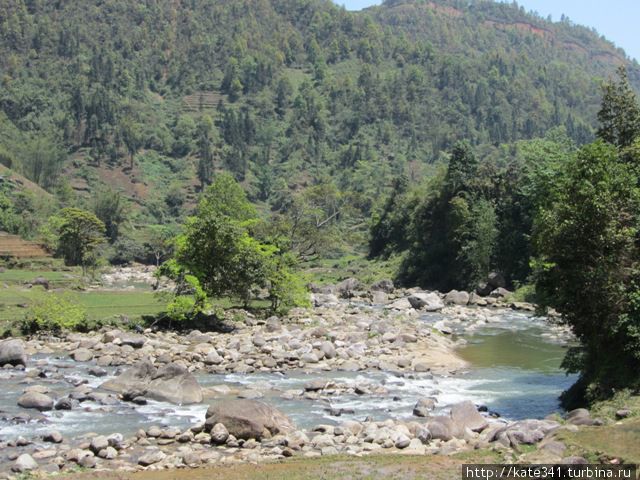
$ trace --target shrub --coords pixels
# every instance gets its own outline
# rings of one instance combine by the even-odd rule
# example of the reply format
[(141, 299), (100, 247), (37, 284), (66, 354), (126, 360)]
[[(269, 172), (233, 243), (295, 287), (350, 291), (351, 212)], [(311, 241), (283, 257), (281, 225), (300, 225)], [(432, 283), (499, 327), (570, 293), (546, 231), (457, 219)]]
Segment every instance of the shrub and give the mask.
[(86, 311), (72, 295), (68, 294), (59, 295), (57, 294), (46, 294), (42, 299), (30, 306), (26, 313), (21, 325), (22, 333), (29, 334), (40, 332), (58, 333), (65, 330), (86, 330), (88, 320), (88, 316)]

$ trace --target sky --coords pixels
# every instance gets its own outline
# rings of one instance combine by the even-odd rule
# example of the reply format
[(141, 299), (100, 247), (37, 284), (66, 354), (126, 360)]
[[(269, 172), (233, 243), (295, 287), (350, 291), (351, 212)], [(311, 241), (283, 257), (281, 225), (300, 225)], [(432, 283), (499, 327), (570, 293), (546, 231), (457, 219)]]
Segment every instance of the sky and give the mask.
[[(625, 50), (628, 55), (640, 61), (640, 35), (639, 31), (640, 11), (640, 0), (518, 0), (518, 4), (523, 6), (529, 11), (536, 11), (545, 18), (551, 13), (553, 21), (558, 21), (563, 13), (573, 22), (590, 27), (595, 27), (598, 32)], [(380, 4), (381, 0), (334, 0), (338, 5), (343, 5), (350, 10), (358, 10), (373, 5)]]

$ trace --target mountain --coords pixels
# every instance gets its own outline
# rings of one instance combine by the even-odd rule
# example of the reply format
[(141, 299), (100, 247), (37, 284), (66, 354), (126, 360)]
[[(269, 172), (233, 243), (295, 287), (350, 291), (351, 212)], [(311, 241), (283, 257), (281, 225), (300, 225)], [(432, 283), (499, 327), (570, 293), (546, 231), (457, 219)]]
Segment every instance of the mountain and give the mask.
[(0, 0), (0, 162), (56, 194), (61, 203), (90, 204), (94, 193), (112, 187), (129, 200), (132, 224), (173, 223), (194, 206), (201, 186), (210, 182), (216, 171), (229, 170), (243, 183), (252, 200), (271, 210), (286, 209), (295, 193), (313, 185), (332, 185), (336, 198), (351, 207), (355, 224), (368, 217), (394, 177), (404, 175), (414, 180), (427, 174), (457, 139), (467, 139), (488, 157), (502, 144), (542, 136), (553, 127), (561, 125), (578, 144), (592, 140), (600, 96), (600, 82), (624, 64), (635, 87), (640, 87), (640, 66), (595, 31), (566, 21), (553, 23), (515, 5), (481, 0), (392, 0), (360, 12), (349, 12), (327, 0)]

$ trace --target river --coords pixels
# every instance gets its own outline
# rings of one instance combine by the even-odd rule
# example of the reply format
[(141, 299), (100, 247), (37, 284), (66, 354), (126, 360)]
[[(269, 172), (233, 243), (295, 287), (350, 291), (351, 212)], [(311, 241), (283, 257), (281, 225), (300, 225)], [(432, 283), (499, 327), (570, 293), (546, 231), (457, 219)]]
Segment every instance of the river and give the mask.
[[(234, 389), (258, 391), (265, 401), (274, 405), (290, 416), (299, 427), (310, 428), (318, 424), (334, 424), (346, 419), (362, 420), (368, 416), (376, 420), (391, 418), (411, 420), (413, 407), (419, 398), (432, 396), (437, 399), (436, 413), (459, 401), (470, 400), (507, 419), (541, 418), (559, 410), (558, 395), (575, 381), (575, 377), (566, 375), (559, 367), (566, 347), (554, 337), (549, 326), (541, 319), (517, 312), (504, 312), (493, 322), (468, 331), (463, 325), (453, 325), (453, 331), (467, 342), (458, 352), (471, 365), (466, 371), (448, 375), (414, 374), (402, 376), (393, 372), (297, 372), (261, 374), (197, 375), (198, 381), (205, 387), (228, 385)], [(25, 423), (5, 420), (25, 411), (15, 405), (26, 385), (46, 385), (56, 394), (69, 394), (69, 381), (41, 379), (28, 379), (9, 370), (0, 371), (3, 393), (0, 399), (0, 439), (8, 439), (20, 435), (31, 437), (47, 430), (56, 429), (66, 436), (76, 436), (92, 432), (129, 434), (152, 425), (166, 425), (185, 427), (203, 420), (207, 404), (179, 407), (158, 402), (140, 406), (120, 402), (109, 406), (87, 400), (74, 410), (46, 412)], [(307, 381), (323, 377), (338, 384), (375, 386), (385, 392), (366, 394), (346, 394), (309, 399), (283, 394), (290, 390), (302, 390)], [(33, 361), (64, 372), (64, 376), (73, 383), (86, 382), (94, 388), (115, 374), (115, 369), (108, 369), (108, 377), (97, 378), (89, 374), (90, 364), (75, 363), (64, 356), (35, 356)], [(442, 322), (444, 317), (433, 314), (422, 317), (425, 322)], [(343, 409), (354, 412), (335, 417), (331, 414), (330, 409)]]

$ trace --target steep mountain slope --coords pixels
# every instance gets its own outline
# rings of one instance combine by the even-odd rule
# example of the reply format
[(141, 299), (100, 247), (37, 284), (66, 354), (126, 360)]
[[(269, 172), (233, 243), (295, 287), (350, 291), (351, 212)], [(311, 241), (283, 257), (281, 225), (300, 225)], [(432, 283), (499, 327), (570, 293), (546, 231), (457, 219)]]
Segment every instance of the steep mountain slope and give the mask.
[[(217, 169), (230, 170), (243, 181), (252, 198), (274, 209), (288, 208), (291, 192), (317, 183), (334, 183), (361, 215), (367, 215), (394, 175), (422, 176), (459, 137), (468, 139), (487, 154), (502, 143), (539, 136), (561, 124), (578, 143), (592, 138), (602, 79), (612, 74), (618, 65), (627, 65), (633, 83), (640, 86), (640, 67), (629, 63), (624, 53), (592, 31), (566, 22), (553, 23), (529, 14), (517, 6), (486, 1), (432, 0), (387, 1), (381, 6), (352, 14), (326, 0), (75, 0), (0, 0), (0, 160), (53, 192), (74, 190), (82, 199), (107, 184), (131, 198), (140, 223), (168, 223), (183, 215), (194, 204), (200, 186), (209, 182)], [(48, 166), (44, 171), (32, 167), (34, 157)]]

